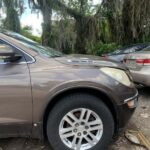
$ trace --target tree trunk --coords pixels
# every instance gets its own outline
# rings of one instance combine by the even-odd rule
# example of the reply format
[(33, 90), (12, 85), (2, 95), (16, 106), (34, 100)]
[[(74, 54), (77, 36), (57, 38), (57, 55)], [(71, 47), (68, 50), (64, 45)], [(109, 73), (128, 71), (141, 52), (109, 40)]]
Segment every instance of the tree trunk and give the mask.
[(13, 2), (12, 2), (9, 0), (5, 0), (4, 3), (7, 10), (6, 14), (6, 18), (4, 22), (4, 28), (5, 28), (12, 31), (20, 33), (18, 32), (20, 32), (20, 27), (21, 29), (20, 25), (20, 21), (19, 16), (17, 12), (14, 7)]
[(122, 10), (122, 2), (119, 0), (103, 0), (102, 3), (102, 7), (103, 5), (106, 15), (106, 16), (108, 20), (111, 36), (112, 43), (113, 42), (121, 43), (122, 41), (122, 21), (120, 13)]
[(42, 40), (42, 44), (45, 46), (51, 46), (51, 39), (52, 33), (51, 35), (52, 31), (52, 22), (51, 21), (52, 11), (49, 7), (45, 6), (46, 7), (42, 8), (43, 20), (43, 24), (42, 29), (43, 27)]
[(87, 38), (85, 33), (86, 29), (86, 21), (85, 23), (86, 19), (85, 19), (81, 17), (81, 18), (76, 19), (76, 31), (77, 35), (76, 40), (75, 49), (76, 51), (74, 52), (82, 54), (86, 54), (86, 38)]
[(123, 44), (130, 44), (135, 42), (136, 40), (137, 33), (136, 32), (136, 28), (134, 23), (135, 21), (135, 17), (134, 12), (135, 12), (134, 8), (135, 10), (134, 6), (135, 8), (134, 4), (134, 0), (124, 0), (123, 11), (122, 18), (123, 24), (124, 36), (123, 40)]

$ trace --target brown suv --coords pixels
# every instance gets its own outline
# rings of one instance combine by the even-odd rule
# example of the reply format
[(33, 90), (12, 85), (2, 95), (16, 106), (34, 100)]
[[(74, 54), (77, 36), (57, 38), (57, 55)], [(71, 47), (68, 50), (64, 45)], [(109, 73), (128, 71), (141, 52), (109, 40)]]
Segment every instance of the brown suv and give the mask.
[(136, 106), (138, 93), (134, 86), (129, 72), (122, 64), (118, 64), (112, 61), (102, 60), (98, 57), (82, 55), (73, 55), (67, 56), (47, 47), (44, 47), (18, 34), (7, 31), (1, 31), (0, 36), (0, 117), (0, 138), (11, 137), (30, 137), (42, 139), (42, 138), (47, 137), (54, 150), (104, 150), (110, 141), (113, 135), (123, 128), (128, 121), (134, 111)]

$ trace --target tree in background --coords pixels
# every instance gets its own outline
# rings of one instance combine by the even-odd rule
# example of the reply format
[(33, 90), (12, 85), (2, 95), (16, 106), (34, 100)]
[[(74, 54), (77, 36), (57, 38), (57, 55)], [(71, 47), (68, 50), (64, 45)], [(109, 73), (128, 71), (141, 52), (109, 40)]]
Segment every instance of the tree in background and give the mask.
[(23, 12), (23, 0), (0, 0), (1, 5), (0, 5), (1, 7), (5, 7), (6, 17), (3, 23), (4, 28), (12, 31), (19, 32), (20, 32), (20, 23), (19, 14), (20, 16)]
[(52, 47), (61, 51), (67, 54), (73, 52), (75, 48), (76, 38), (76, 33), (74, 29), (74, 21), (73, 19), (65, 18), (64, 17), (60, 15), (59, 18), (61, 19), (57, 20), (53, 20), (52, 27), (52, 34), (51, 41), (52, 45), (51, 45)]
[(30, 26), (25, 26), (22, 28), (21, 29), (20, 33), (24, 36), (35, 41), (39, 43), (41, 43), (41, 38), (33, 35), (32, 32), (32, 27)]
[(124, 29), (124, 35), (123, 42), (124, 44), (128, 44), (136, 42), (141, 42), (145, 40), (145, 37), (150, 36), (150, 1), (148, 0), (143, 0), (145, 1), (139, 0), (124, 0), (122, 19), (124, 21), (122, 22)]
[[(99, 21), (98, 16), (100, 8), (98, 6), (98, 8), (94, 6), (91, 5), (88, 0), (71, 0), (67, 2), (65, 1), (57, 1), (57, 8), (62, 12), (66, 12), (69, 16), (75, 20), (75, 30), (77, 35), (76, 37), (75, 52), (78, 53), (85, 54), (87, 50), (87, 44), (91, 43), (92, 40), (94, 44), (95, 40), (96, 42), (99, 32)], [(90, 2), (92, 2), (91, 0)]]
[(110, 30), (111, 38), (112, 42), (122, 43), (122, 40), (123, 36), (122, 38), (123, 31), (122, 33), (123, 28), (122, 23), (122, 14), (123, 0), (104, 0), (102, 1), (103, 15), (107, 18), (109, 25), (109, 27), (108, 27)]
[[(63, 14), (65, 14), (69, 16), (70, 17), (63, 17), (69, 19), (72, 21), (74, 18), (75, 22), (75, 26), (76, 36), (75, 52), (78, 53), (86, 53), (86, 47), (88, 42), (86, 42), (90, 40), (94, 41), (98, 35), (99, 31), (98, 33), (97, 31), (99, 28), (97, 24), (97, 19), (95, 19), (98, 13), (98, 11), (94, 14), (92, 13), (96, 7), (90, 5), (89, 0), (69, 0), (68, 2), (63, 0), (62, 1), (56, 0), (29, 0), (30, 4), (32, 4), (33, 7), (31, 8), (38, 9), (42, 12), (43, 18), (43, 28), (42, 41), (43, 45), (45, 45), (52, 46), (53, 44), (51, 39), (53, 38), (52, 29), (52, 11), (55, 10), (57, 14), (58, 12), (58, 11)], [(90, 1), (91, 2), (92, 2), (92, 0)], [(61, 21), (64, 22), (66, 21)]]
[(42, 14), (43, 18), (42, 31), (43, 31), (42, 34), (42, 44), (46, 46), (52, 46), (51, 38), (52, 36), (52, 12), (53, 6), (55, 2), (54, 0), (29, 0), (29, 3), (32, 9), (35, 10), (39, 10)]
[[(139, 42), (144, 42), (150, 40), (150, 0), (102, 0), (102, 3), (95, 5), (94, 6), (92, 2), (95, 0), (29, 0), (30, 8), (35, 11), (42, 13), (43, 17), (43, 23), (42, 27), (43, 31), (42, 36), (42, 44), (48, 46), (59, 49), (66, 53), (70, 53), (72, 52), (86, 54), (84, 53), (93, 54), (102, 54), (103, 50), (108, 48), (109, 50), (114, 49), (120, 45), (127, 45)], [(19, 14), (21, 14), (23, 10), (23, 0), (0, 0), (0, 8), (4, 6), (7, 15), (6, 20), (3, 21), (6, 28), (15, 31), (20, 32), (20, 27)], [(21, 31), (22, 34), (33, 39), (31, 30), (30, 30), (25, 27)]]

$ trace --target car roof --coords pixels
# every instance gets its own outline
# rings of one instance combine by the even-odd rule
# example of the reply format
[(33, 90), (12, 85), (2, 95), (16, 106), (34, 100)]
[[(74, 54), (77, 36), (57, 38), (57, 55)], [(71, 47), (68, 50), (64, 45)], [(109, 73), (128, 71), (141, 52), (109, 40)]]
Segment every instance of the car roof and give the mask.
[(134, 44), (120, 48), (120, 50), (126, 50), (126, 49), (138, 46), (149, 46), (150, 44), (150, 43), (136, 43), (138, 44)]
[[(136, 50), (140, 50), (141, 48), (141, 50), (147, 47), (148, 46), (150, 46), (150, 43), (138, 43), (136, 44), (132, 44), (121, 48), (116, 50), (113, 52), (108, 53), (108, 55), (113, 55), (117, 53), (117, 54), (119, 54), (126, 50), (130, 49), (131, 48), (137, 47)], [(117, 52), (117, 51), (118, 51), (119, 52)]]

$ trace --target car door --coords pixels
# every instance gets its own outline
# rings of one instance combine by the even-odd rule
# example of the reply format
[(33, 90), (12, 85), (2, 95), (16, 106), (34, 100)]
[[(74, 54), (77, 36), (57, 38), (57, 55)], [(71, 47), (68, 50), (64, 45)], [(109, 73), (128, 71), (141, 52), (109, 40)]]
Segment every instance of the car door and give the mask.
[(0, 54), (0, 132), (0, 137), (9, 137), (17, 135), (29, 135), (31, 134), (32, 124), (32, 98), (30, 80), (30, 76), (27, 63), (25, 59), (25, 54), (21, 51), (0, 39), (0, 53), (3, 52), (2, 51), (6, 53), (9, 51), (11, 51), (18, 55), (22, 57), (21, 59), (11, 62), (9, 60), (7, 57)]

